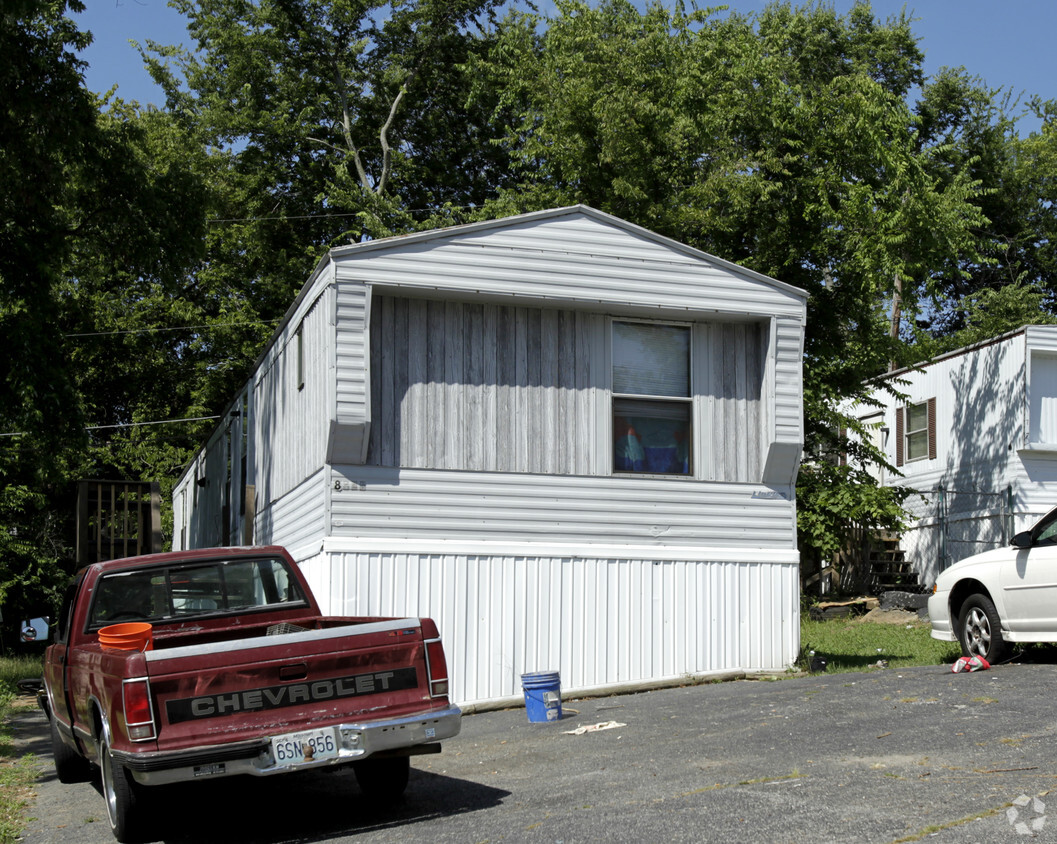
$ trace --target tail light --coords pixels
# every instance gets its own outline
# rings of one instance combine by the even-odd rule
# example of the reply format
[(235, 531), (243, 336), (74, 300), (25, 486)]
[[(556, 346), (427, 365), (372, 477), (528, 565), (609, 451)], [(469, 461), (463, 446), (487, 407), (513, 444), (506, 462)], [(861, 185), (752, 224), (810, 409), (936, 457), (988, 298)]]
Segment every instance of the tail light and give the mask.
[(422, 619), (422, 629), (425, 645), (427, 676), (429, 687), (430, 696), (435, 698), (448, 696), (449, 692), (448, 670), (442, 643), (435, 624), (431, 619)]
[(150, 695), (149, 681), (145, 678), (124, 681), (123, 688), (123, 699), (126, 728), (130, 741), (142, 741), (154, 739), (156, 735), (156, 727), (153, 716)]

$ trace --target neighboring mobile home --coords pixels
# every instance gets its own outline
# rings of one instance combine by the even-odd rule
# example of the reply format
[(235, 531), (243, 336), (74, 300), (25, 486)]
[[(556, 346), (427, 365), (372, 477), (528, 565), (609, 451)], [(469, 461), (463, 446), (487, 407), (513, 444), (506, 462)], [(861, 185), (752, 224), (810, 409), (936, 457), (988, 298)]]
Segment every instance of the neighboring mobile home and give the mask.
[(860, 413), (899, 475), (874, 469), (883, 484), (907, 486), (919, 492), (906, 502), (915, 520), (901, 538), (902, 548), (919, 573), (921, 583), (929, 587), (942, 569), (965, 557), (1008, 543), (1014, 532), (1027, 528), (1057, 503), (1057, 326), (1027, 326), (1017, 331), (940, 356), (927, 364), (884, 375), (903, 396), (897, 399), (879, 389), (875, 395), (885, 406)]
[(453, 672), (453, 697), (462, 704), (518, 698), (522, 673), (559, 670), (563, 690), (575, 691), (733, 670), (780, 670), (795, 661), (799, 646), (799, 591), (794, 486), (803, 442), (801, 369), (806, 293), (587, 207), (578, 206), (335, 248), (320, 261), (211, 439), (187, 469), (174, 491), (174, 548), (273, 542), (290, 548), (330, 614), (432, 616), (440, 626)]

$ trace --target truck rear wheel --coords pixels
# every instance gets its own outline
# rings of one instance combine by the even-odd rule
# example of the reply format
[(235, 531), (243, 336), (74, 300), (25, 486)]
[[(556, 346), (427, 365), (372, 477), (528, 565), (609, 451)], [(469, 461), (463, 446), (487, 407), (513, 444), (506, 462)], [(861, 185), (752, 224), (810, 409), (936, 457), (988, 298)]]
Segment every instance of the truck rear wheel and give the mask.
[(145, 836), (147, 815), (142, 787), (136, 783), (127, 769), (112, 757), (108, 739), (104, 737), (100, 749), (99, 764), (101, 771), (102, 788), (107, 808), (108, 818), (115, 838), (120, 842), (134, 842), (142, 840)]
[(89, 762), (76, 751), (72, 749), (62, 741), (54, 714), (50, 718), (50, 734), (54, 766), (58, 780), (63, 784), (83, 782), (90, 779), (91, 769)]
[(369, 759), (353, 764), (355, 775), (361, 791), (367, 796), (378, 801), (387, 802), (395, 801), (403, 794), (407, 787), (409, 775), (409, 756)]

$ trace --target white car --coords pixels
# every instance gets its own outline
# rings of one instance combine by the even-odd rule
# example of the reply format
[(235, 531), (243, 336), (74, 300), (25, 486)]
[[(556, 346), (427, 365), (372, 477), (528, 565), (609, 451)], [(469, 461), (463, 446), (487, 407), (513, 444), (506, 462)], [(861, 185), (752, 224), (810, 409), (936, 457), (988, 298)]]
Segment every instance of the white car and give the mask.
[(1032, 529), (1015, 535), (1010, 546), (963, 559), (940, 574), (928, 603), (933, 638), (960, 642), (963, 653), (968, 656), (978, 655), (992, 663), (1001, 661), (1011, 642), (1057, 642), (1057, 507), (1040, 520)]

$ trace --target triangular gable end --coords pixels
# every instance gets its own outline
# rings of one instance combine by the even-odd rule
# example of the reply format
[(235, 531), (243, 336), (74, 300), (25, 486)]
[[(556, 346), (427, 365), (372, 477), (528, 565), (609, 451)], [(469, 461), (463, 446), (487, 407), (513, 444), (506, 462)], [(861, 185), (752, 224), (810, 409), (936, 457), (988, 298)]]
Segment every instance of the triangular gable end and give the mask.
[(332, 264), (338, 278), (414, 295), (466, 296), (478, 299), (515, 299), (595, 306), (621, 313), (640, 310), (642, 315), (712, 313), (740, 317), (801, 316), (807, 294), (803, 291), (585, 206), (574, 206), (331, 249), (312, 275), (315, 281)]

